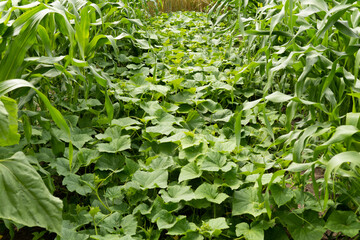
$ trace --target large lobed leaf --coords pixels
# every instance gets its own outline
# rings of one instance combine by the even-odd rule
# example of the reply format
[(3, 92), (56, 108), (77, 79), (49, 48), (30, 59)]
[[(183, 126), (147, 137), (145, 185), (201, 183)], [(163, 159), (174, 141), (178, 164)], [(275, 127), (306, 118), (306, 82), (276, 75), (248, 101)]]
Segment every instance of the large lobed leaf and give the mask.
[(61, 234), (62, 218), (62, 201), (51, 194), (45, 185), (41, 177), (34, 168), (30, 165), (27, 157), (22, 152), (18, 152), (10, 158), (0, 160), (0, 189), (2, 189), (0, 211), (0, 218), (12, 220), (13, 221), (30, 227), (37, 226), (45, 228), (60, 235)]
[(257, 189), (253, 187), (249, 188), (241, 189), (241, 190), (234, 193), (233, 205), (233, 209), (232, 213), (234, 216), (239, 215), (246, 214), (250, 214), (256, 217), (262, 214), (262, 213), (266, 213), (266, 210), (264, 206), (259, 202), (259, 198), (257, 194)]

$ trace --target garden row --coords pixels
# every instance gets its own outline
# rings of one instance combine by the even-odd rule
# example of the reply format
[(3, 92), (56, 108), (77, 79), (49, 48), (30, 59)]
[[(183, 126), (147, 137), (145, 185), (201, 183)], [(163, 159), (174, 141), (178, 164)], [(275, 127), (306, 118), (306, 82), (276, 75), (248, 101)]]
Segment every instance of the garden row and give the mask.
[(23, 226), (44, 228), (31, 230), (36, 238), (76, 240), (189, 239), (193, 240), (210, 239), (348, 239), (357, 237), (360, 229), (359, 213), (360, 199), (360, 122), (360, 82), (358, 78), (360, 59), (359, 29), (360, 15), (358, 2), (325, 0), (214, 1), (207, 13), (181, 12), (148, 16), (146, 1), (79, 1), (0, 2), (0, 186), (1, 192), (0, 219), (0, 236), (15, 237)]

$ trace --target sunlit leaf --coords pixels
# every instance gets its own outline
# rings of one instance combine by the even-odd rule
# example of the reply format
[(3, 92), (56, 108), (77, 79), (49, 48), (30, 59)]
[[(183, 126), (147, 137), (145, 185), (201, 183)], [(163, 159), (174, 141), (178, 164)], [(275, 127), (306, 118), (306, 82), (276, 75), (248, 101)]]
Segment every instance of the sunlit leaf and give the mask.
[(137, 182), (144, 188), (150, 189), (155, 188), (165, 188), (167, 187), (168, 173), (167, 171), (159, 169), (152, 172), (148, 172), (140, 171), (135, 172), (133, 176), (133, 180)]
[(179, 179), (178, 181), (180, 182), (191, 179), (197, 178), (201, 176), (202, 172), (196, 163), (197, 162), (192, 162), (188, 164), (181, 168), (181, 173), (180, 171)]
[(195, 191), (195, 197), (198, 199), (206, 198), (209, 201), (218, 204), (222, 203), (223, 201), (229, 197), (227, 194), (223, 193), (218, 193), (217, 191), (217, 187), (213, 185), (211, 185), (207, 183), (202, 183)]
[(256, 188), (250, 187), (252, 188), (246, 188), (235, 192), (234, 195), (232, 210), (232, 215), (237, 216), (235, 215), (249, 214), (253, 215), (255, 218), (263, 213), (266, 213), (266, 210), (262, 203), (259, 202), (259, 200)]

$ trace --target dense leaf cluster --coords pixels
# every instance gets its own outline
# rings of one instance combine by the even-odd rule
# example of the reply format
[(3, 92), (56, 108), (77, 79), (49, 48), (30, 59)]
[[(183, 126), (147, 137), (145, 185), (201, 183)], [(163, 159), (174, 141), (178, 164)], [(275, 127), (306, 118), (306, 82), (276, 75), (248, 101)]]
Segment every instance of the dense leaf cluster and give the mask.
[(15, 228), (40, 226), (57, 235), (45, 234), (49, 238), (72, 240), (191, 239), (292, 239), (355, 238), (359, 236), (360, 179), (359, 175), (360, 155), (360, 88), (358, 74), (360, 61), (359, 38), (360, 6), (354, 1), (338, 2), (331, 0), (214, 1), (208, 13), (180, 12), (149, 17), (146, 1), (79, 1), (46, 2), (6, 1), (0, 2), (0, 210), (0, 229), (13, 237)]

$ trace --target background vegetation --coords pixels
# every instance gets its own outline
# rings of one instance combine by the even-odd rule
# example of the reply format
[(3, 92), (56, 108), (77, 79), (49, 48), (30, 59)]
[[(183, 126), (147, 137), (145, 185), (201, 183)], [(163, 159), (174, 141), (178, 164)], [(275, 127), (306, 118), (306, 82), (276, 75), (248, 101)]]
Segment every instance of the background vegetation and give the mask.
[[(168, 5), (145, 1), (109, 1), (95, 0), (31, 1), (0, 1), (0, 184), (1, 194), (0, 217), (0, 238), (27, 239), (105, 240), (146, 239), (355, 239), (359, 237), (360, 178), (359, 174), (360, 154), (360, 86), (359, 75), (360, 53), (359, 37), (360, 7), (357, 1), (305, 0), (220, 0), (212, 2), (206, 12), (187, 12), (159, 13)], [(152, 16), (148, 11), (157, 5)]]
[(159, 1), (150, 1), (148, 2), (148, 6), (151, 14), (157, 11), (165, 12), (170, 13), (168, 12), (185, 11), (203, 11), (208, 8), (211, 2), (210, 0), (188, 0), (184, 1), (178, 0), (169, 0), (163, 1), (165, 0)]

